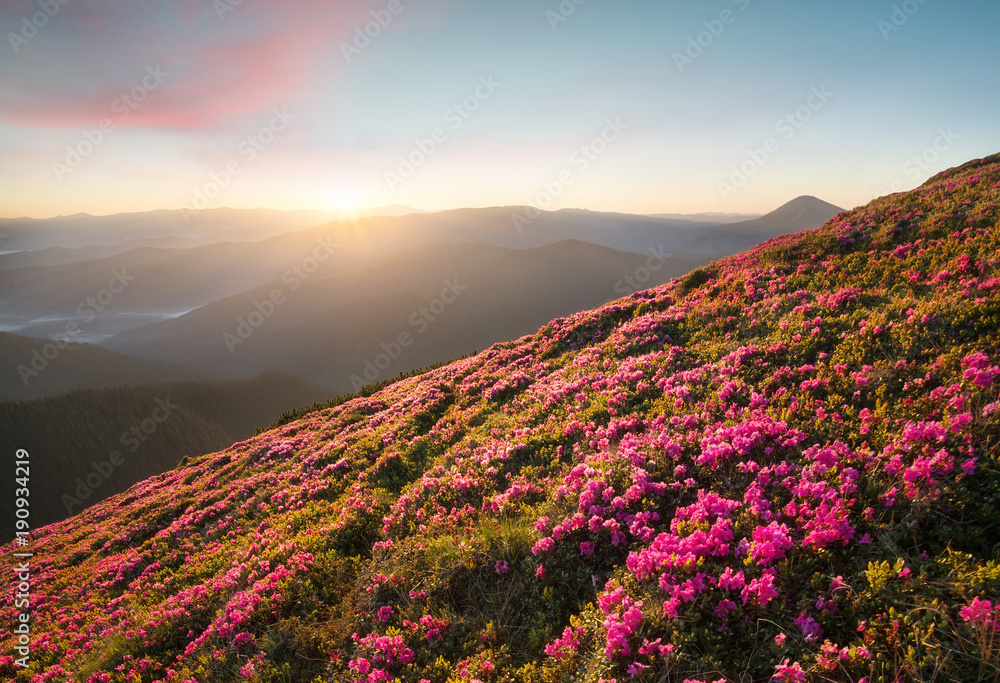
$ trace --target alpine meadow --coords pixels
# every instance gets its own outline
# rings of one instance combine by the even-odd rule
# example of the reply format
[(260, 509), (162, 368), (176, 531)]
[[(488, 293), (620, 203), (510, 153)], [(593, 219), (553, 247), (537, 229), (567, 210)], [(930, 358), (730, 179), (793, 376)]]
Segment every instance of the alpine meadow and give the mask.
[[(820, 228), (778, 238), (604, 306), (551, 321), (538, 332), (289, 421), (219, 452), (205, 454), (35, 533), (30, 571), (38, 623), (27, 675), (6, 655), (0, 671), (12, 679), (115, 681), (175, 680), (354, 681), (844, 680), (995, 680), (1000, 662), (1000, 460), (1000, 266), (1000, 154), (939, 174), (917, 188), (838, 215)], [(0, 619), (13, 623), (16, 606), (5, 598)], [(16, 635), (8, 633), (2, 647), (14, 651)]]

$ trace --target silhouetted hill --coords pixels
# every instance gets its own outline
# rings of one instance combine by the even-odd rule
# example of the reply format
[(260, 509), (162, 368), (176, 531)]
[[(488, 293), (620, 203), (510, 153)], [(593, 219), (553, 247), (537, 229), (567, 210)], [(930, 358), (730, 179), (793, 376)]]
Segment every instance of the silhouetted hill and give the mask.
[[(474, 242), (511, 248), (535, 247), (573, 237), (641, 253), (652, 247), (670, 250), (671, 245), (687, 240), (697, 223), (660, 220), (646, 217), (574, 211), (542, 213), (531, 225), (519, 232), (512, 224), (513, 209), (468, 209), (437, 213), (341, 220), (306, 230), (287, 232), (260, 241), (222, 242), (188, 248), (139, 247), (123, 253), (108, 253), (105, 248), (87, 250), (95, 258), (47, 266), (35, 265), (0, 270), (0, 327), (40, 337), (59, 332), (86, 302), (110, 287), (119, 289), (97, 317), (86, 325), (87, 341), (100, 341), (118, 333), (177, 315), (275, 280), (297, 278), (306, 268), (310, 277), (342, 272), (418, 246), (440, 242)], [(127, 286), (112, 280), (127, 279)]]
[(762, 214), (744, 214), (712, 212), (706, 212), (694, 214), (684, 214), (666, 213), (648, 214), (653, 217), (661, 218), (696, 221), (713, 225), (726, 224), (746, 221), (760, 218)]
[(127, 384), (140, 384), (202, 378), (203, 374), (195, 369), (176, 363), (143, 360), (90, 344), (57, 342), (50, 340), (0, 332), (0, 354), (5, 366), (0, 376), (0, 400), (30, 399), (63, 392), (78, 388), (96, 388)]
[[(284, 300), (255, 330), (243, 325), (246, 341), (235, 338), (241, 323), (282, 283), (272, 283), (170, 320), (121, 334), (105, 342), (108, 347), (145, 358), (167, 361), (179, 358), (202, 371), (220, 376), (244, 375), (273, 368), (342, 392), (358, 388), (350, 377), (364, 377), (364, 369), (382, 353), (381, 344), (392, 345), (401, 333), (411, 335), (412, 341), (377, 378), (454, 358), (501, 340), (522, 336), (554, 317), (599, 304), (650, 284), (663, 282), (702, 263), (660, 255), (644, 257), (570, 239), (535, 249), (510, 250), (481, 244), (435, 244), (418, 247), (382, 259), (366, 267), (307, 281), (296, 291), (283, 287)], [(449, 281), (458, 285), (457, 293), (449, 290)]]
[[(31, 454), (31, 511), (33, 524), (40, 525), (62, 519), (113, 494), (123, 491), (138, 481), (174, 468), (182, 457), (217, 450), (255, 433), (257, 426), (271, 422), (287, 410), (328, 398), (330, 393), (301, 380), (269, 372), (249, 379), (218, 381), (192, 381), (76, 390), (42, 399), (0, 402), (0, 448), (9, 453), (26, 448)], [(11, 496), (2, 497), (0, 516), (5, 520), (15, 520)], [(0, 483), (13, 488), (13, 470), (0, 473)], [(3, 524), (5, 541), (12, 536), (9, 522)]]
[(698, 237), (680, 246), (679, 250), (700, 254), (716, 258), (740, 252), (774, 237), (820, 226), (844, 210), (840, 208), (811, 196), (801, 196), (785, 204), (773, 211), (756, 219), (716, 226), (700, 233)]
[[(254, 242), (288, 232), (317, 226), (342, 217), (345, 211), (275, 211), (263, 209), (247, 210), (221, 208), (185, 215), (181, 209), (99, 216), (80, 214), (49, 219), (0, 219), (0, 234), (4, 230), (13, 231), (14, 235), (7, 234), (1, 246), (12, 253), (0, 253), (0, 270), (32, 266), (48, 266), (104, 258), (142, 247), (170, 249), (189, 248), (224, 242)], [(351, 217), (398, 216), (426, 212), (401, 205), (390, 205), (348, 212)]]
[[(209, 245), (184, 237), (172, 236), (70, 250), (57, 249), (0, 258), (20, 262), (20, 267), (0, 268), (0, 329), (41, 337), (58, 333), (83, 310), (98, 310), (87, 302), (100, 296), (105, 304), (87, 322), (81, 341), (99, 342), (117, 334), (181, 315), (208, 304), (281, 280), (299, 279), (304, 270), (311, 279), (359, 268), (393, 254), (433, 243), (476, 243), (514, 249), (537, 248), (570, 238), (637, 254), (670, 252), (679, 258), (702, 260), (733, 252), (802, 223), (810, 223), (822, 205), (816, 199), (809, 207), (792, 203), (756, 222), (740, 224), (723, 233), (699, 221), (574, 210), (543, 212), (523, 207), (498, 207), (339, 220), (308, 229), (289, 231), (287, 215), (277, 212), (276, 225), (268, 227), (264, 219), (272, 214), (221, 210), (217, 221), (229, 225), (245, 219), (249, 222), (239, 241), (223, 241), (224, 231), (209, 232)], [(281, 233), (254, 241), (247, 236), (275, 232)], [(110, 241), (110, 227), (100, 223), (102, 233)]]

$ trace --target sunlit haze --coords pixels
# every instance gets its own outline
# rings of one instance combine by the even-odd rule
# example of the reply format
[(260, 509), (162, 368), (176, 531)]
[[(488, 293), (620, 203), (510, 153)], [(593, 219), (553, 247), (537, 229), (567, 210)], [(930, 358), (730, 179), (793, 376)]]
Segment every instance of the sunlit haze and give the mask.
[(1000, 6), (993, 2), (911, 0), (905, 3), (720, 0), (711, 3), (505, 0), (392, 0), (280, 3), (275, 0), (77, 1), (44, 3), (20, 0), (2, 3), (0, 75), (0, 217), (218, 207), (349, 211), (398, 203), (430, 211), (469, 206), (531, 205), (627, 212), (764, 212), (806, 193), (849, 208), (895, 190), (910, 189), (946, 167), (1000, 150), (997, 26)]

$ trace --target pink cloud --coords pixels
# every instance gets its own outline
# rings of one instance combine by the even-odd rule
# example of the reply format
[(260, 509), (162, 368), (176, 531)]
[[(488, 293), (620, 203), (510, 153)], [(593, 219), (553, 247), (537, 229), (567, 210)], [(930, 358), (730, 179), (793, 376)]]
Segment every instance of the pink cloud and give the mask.
[[(252, 116), (276, 106), (290, 106), (302, 101), (341, 69), (349, 68), (340, 51), (341, 41), (350, 40), (356, 26), (371, 20), (370, 11), (385, 8), (385, 2), (308, 0), (285, 5), (279, 0), (228, 1), (188, 0), (165, 5), (150, 0), (125, 2), (84, 2), (66, 4), (27, 45), (22, 45), (15, 60), (0, 68), (0, 121), (26, 127), (91, 127), (108, 117), (118, 126), (140, 126), (173, 129), (211, 129), (241, 116)], [(10, 21), (38, 9), (32, 2), (19, 2), (0, 11)], [(404, 12), (425, 11), (425, 5), (411, 6), (404, 0)], [(144, 100), (129, 107), (133, 91)], [(155, 79), (150, 73), (170, 74)], [(427, 3), (437, 9), (443, 2)]]

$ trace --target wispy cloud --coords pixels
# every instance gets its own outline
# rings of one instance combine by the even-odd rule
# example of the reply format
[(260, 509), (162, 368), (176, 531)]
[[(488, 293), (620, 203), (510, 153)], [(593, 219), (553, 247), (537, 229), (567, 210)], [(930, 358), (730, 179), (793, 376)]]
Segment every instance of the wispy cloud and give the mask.
[[(149, 66), (171, 73), (171, 79), (130, 115), (123, 125), (181, 129), (208, 129), (273, 106), (275, 102), (291, 102), (307, 97), (345, 65), (338, 46), (361, 23), (370, 19), (375, 3), (310, 0), (289, 5), (278, 0), (259, 0), (239, 2), (188, 0), (166, 4), (147, 1), (128, 2), (68, 0), (17, 53), (7, 44), (8, 55), (0, 64), (0, 121), (20, 126), (61, 128), (91, 125), (109, 114), (114, 102), (126, 95)], [(40, 11), (36, 2), (18, 0), (5, 4), (0, 21), (4, 34), (23, 31), (23, 21)]]

